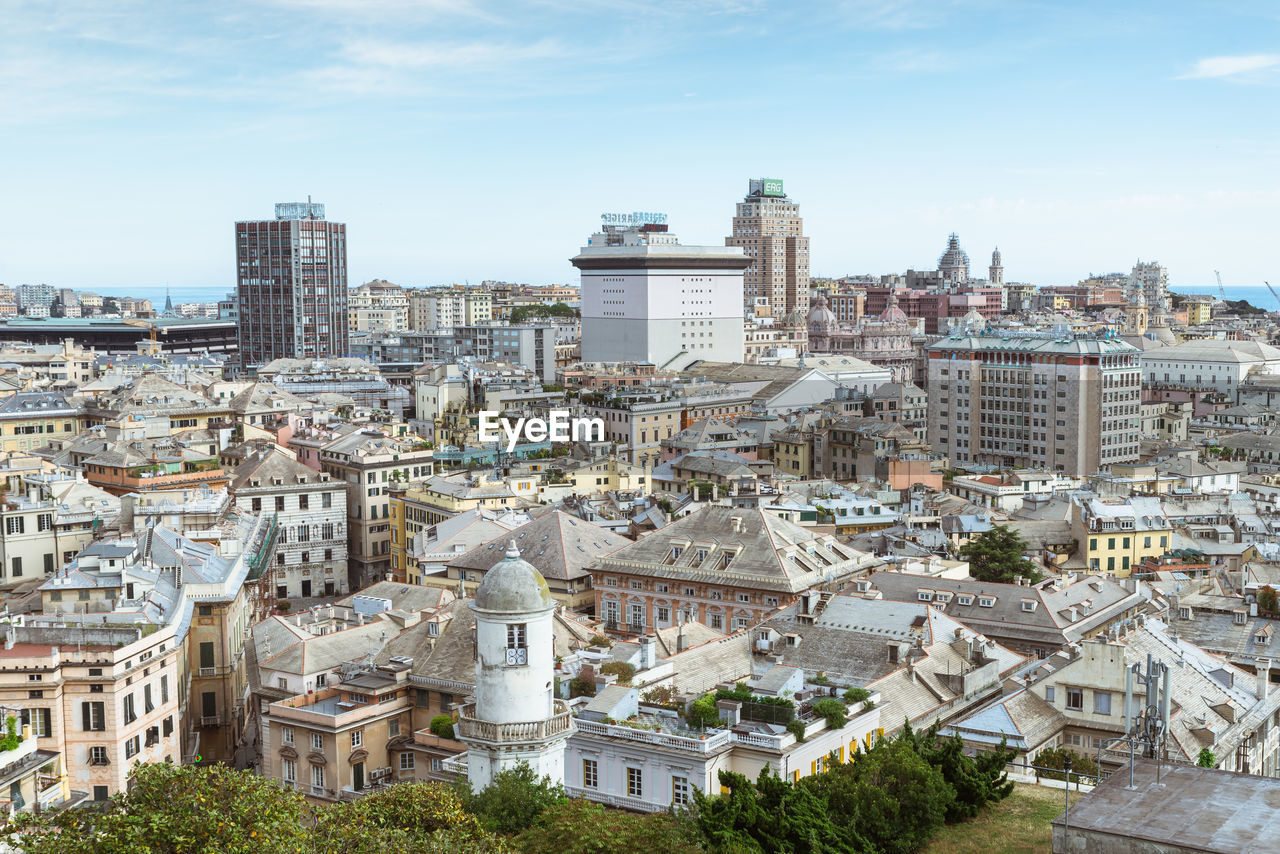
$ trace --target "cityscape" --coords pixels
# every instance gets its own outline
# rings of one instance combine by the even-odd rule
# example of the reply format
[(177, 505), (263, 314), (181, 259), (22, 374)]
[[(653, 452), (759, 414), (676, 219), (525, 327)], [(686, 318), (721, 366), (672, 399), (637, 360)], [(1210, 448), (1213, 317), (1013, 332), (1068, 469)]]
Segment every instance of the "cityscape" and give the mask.
[[(0, 785), (9, 792), (0, 850), (44, 854), (105, 852), (911, 854), (1263, 852), (1280, 803), (1280, 672), (1270, 641), (1280, 628), (1280, 293), (1264, 276), (1258, 210), (1274, 216), (1273, 155), (1235, 138), (1187, 163), (1187, 192), (1174, 198), (1143, 170), (1097, 172), (1138, 205), (1074, 200), (1098, 175), (1046, 153), (1056, 184), (1019, 172), (1035, 202), (1006, 206), (996, 169), (990, 195), (967, 200), (849, 197), (849, 181), (907, 167), (914, 152), (880, 163), (805, 140), (830, 176), (795, 154), (796, 139), (742, 140), (745, 125), (706, 129), (746, 102), (700, 101), (737, 44), (777, 49), (742, 77), (744, 92), (769, 73), (823, 84), (814, 63), (840, 55), (823, 27), (895, 52), (889, 94), (921, 97), (908, 75), (983, 76), (974, 99), (1011, 84), (1005, 57), (980, 70), (900, 46), (972, 27), (950, 4), (856, 4), (806, 20), (772, 3), (624, 4), (592, 22), (560, 4), (289, 2), (205, 12), (154, 7), (0, 11), (42, 82), (14, 97), (0, 135), (53, 145), (59, 121), (102, 130), (102, 171), (122, 141), (150, 147), (147, 106), (164, 103), (178, 157), (193, 121), (172, 98), (213, 109), (239, 158), (243, 120), (281, 163), (278, 180), (164, 161), (95, 233), (101, 198), (65, 196), (67, 247), (53, 252), (44, 216), (12, 217), (0, 258)], [(369, 136), (421, 130), (423, 104), (511, 145), (485, 174), (490, 138), (449, 162), (428, 146), (409, 170), (390, 141), (386, 157), (335, 158), (309, 122), (365, 122)], [(1220, 86), (1230, 94), (1185, 97), (1189, 116), (1231, 110), (1274, 89), (1280, 58), (1225, 37), (1147, 87)], [(253, 81), (294, 62), (319, 103), (295, 136), (274, 137)], [(571, 169), (539, 134), (565, 116), (598, 118)], [(971, 156), (973, 126), (928, 141), (956, 173), (988, 168)], [(820, 127), (813, 92), (799, 91), (762, 134)], [(1066, 11), (1008, 9), (1007, 33), (1062, 24)], [(599, 104), (581, 69), (610, 74), (609, 97), (637, 90), (629, 113)], [(1203, 10), (1169, 9), (1169, 46), (1204, 28)], [(689, 127), (642, 128), (610, 149), (613, 118), (661, 124), (675, 114)], [(1075, 29), (1118, 19), (1085, 3), (1058, 38), (1075, 44)], [(611, 59), (542, 31), (567, 20)], [(72, 80), (101, 69), (92, 107), (68, 97)], [(157, 58), (186, 52), (208, 91)], [(300, 42), (323, 54), (342, 31), (333, 65), (311, 68)], [(1144, 44), (1128, 74), (1166, 56)], [(1150, 143), (1153, 166), (1181, 142)], [(1232, 183), (1247, 148), (1252, 184)]]

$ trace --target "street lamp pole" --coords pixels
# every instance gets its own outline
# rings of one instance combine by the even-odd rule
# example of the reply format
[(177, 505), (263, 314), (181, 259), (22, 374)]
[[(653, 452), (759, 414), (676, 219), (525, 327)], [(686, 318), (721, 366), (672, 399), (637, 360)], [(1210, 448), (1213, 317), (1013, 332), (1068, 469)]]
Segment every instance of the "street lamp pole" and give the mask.
[(1069, 829), (1069, 802), (1070, 780), (1073, 763), (1070, 753), (1064, 758), (1064, 767), (1066, 772), (1064, 783), (1064, 847), (1068, 845), (1066, 834)]

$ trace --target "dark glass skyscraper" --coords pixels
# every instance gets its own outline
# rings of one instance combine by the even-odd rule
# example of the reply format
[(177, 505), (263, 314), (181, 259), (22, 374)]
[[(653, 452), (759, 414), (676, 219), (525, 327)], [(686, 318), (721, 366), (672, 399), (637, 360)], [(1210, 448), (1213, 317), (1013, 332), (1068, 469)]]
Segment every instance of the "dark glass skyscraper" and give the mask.
[(349, 350), (346, 235), (345, 224), (326, 221), (323, 204), (308, 202), (276, 204), (274, 220), (236, 222), (238, 329), (241, 365), (248, 367), (261, 365), (278, 358), (316, 358), (345, 356)]

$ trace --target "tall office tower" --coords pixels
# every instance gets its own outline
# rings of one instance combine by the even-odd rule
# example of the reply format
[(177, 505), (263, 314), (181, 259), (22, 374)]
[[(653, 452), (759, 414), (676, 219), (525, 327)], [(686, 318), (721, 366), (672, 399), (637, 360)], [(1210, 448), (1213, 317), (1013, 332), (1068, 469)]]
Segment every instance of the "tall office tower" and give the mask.
[(931, 449), (959, 463), (1059, 470), (1075, 476), (1088, 476), (1113, 463), (1131, 462), (1138, 458), (1141, 416), (1140, 350), (1118, 338), (1063, 338), (1060, 333), (1025, 333), (1014, 336), (984, 335), (944, 338), (926, 347), (929, 406), (927, 433)]
[(680, 245), (675, 235), (667, 231), (665, 214), (605, 214), (605, 225), (571, 261), (581, 272), (581, 353), (583, 361), (600, 362), (634, 361), (651, 363), (659, 369), (682, 370), (694, 361), (743, 361), (745, 341), (743, 317), (743, 269), (751, 262), (738, 247)]
[(344, 357), (349, 351), (346, 225), (327, 221), (323, 204), (308, 202), (275, 204), (275, 220), (236, 222), (237, 280), (239, 352), (242, 366), (259, 366), (278, 358)]
[(752, 314), (758, 305), (767, 305), (776, 321), (796, 312), (803, 319), (809, 312), (809, 239), (803, 236), (798, 204), (785, 196), (782, 179), (750, 179), (748, 195), (736, 207), (731, 236), (726, 238), (726, 246), (740, 246), (752, 261), (744, 276), (745, 313)]
[(1146, 305), (1154, 310), (1163, 303), (1167, 296), (1168, 277), (1166, 268), (1156, 262), (1144, 262), (1138, 261), (1133, 268), (1129, 280), (1130, 303), (1134, 301), (1132, 295), (1139, 290), (1143, 293)]

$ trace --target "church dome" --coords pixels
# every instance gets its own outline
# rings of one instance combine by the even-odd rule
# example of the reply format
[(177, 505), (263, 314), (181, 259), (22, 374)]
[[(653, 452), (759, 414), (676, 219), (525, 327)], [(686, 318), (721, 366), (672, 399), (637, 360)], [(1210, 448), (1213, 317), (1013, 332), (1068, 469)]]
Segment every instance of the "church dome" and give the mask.
[(810, 329), (824, 330), (835, 329), (837, 325), (837, 318), (828, 307), (825, 293), (819, 292), (812, 302), (810, 310), (807, 318)]
[(783, 317), (781, 322), (783, 326), (791, 327), (804, 326), (806, 322), (805, 316), (801, 314), (798, 310), (793, 310)]
[(896, 291), (891, 289), (890, 291), (886, 307), (879, 317), (880, 320), (887, 323), (909, 323), (908, 315), (899, 307)]
[(938, 270), (968, 270), (970, 262), (967, 253), (960, 247), (957, 233), (950, 233), (947, 248), (939, 259)]
[(966, 326), (980, 326), (985, 325), (986, 319), (978, 312), (976, 308), (971, 308), (968, 313), (964, 316), (963, 321)]
[(479, 610), (503, 612), (524, 613), (545, 610), (553, 604), (548, 585), (544, 577), (533, 565), (522, 559), (513, 541), (504, 558), (487, 571), (475, 592), (474, 607)]

